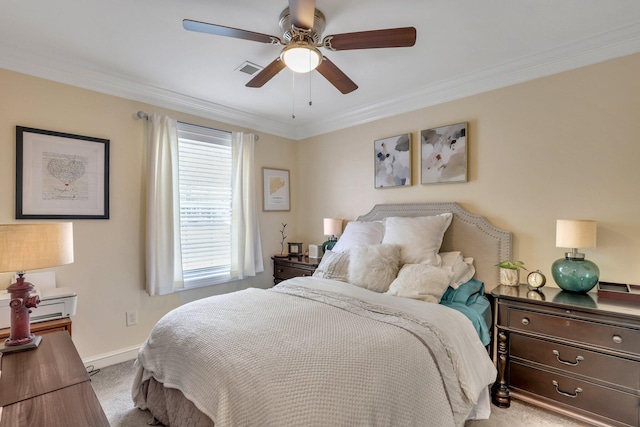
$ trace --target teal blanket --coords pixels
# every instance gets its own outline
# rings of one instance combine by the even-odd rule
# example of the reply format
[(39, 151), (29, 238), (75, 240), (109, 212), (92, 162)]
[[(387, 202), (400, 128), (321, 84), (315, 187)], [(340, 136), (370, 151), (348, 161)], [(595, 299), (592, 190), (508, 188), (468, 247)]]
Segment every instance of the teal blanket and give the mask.
[(449, 287), (441, 299), (440, 304), (444, 305), (457, 310), (461, 312), (469, 318), (474, 326), (484, 346), (486, 346), (491, 342), (490, 333), (488, 325), (491, 323), (491, 309), (490, 304), (485, 296), (484, 283), (475, 279), (471, 280), (461, 285), (456, 289)]

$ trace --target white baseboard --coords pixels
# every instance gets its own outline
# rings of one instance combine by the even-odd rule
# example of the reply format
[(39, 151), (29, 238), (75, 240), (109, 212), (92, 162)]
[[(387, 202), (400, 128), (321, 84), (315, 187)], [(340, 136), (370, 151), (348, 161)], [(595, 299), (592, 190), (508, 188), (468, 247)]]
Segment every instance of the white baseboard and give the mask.
[(142, 344), (133, 346), (91, 357), (83, 360), (84, 365), (87, 366), (92, 365), (96, 369), (98, 369), (134, 359), (136, 358), (139, 350), (142, 346)]

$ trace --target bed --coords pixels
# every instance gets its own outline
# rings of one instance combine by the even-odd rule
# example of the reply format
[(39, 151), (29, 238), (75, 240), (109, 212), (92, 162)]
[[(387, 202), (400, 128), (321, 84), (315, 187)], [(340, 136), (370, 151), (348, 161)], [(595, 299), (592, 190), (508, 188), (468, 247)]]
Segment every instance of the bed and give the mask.
[(469, 213), (455, 203), (378, 204), (368, 213), (349, 223), (334, 250), (325, 254), (314, 276), (289, 279), (270, 289), (249, 289), (195, 301), (171, 311), (158, 322), (138, 354), (132, 397), (136, 407), (149, 410), (157, 423), (169, 426), (338, 425), (350, 426), (417, 425), (460, 426), (469, 418), (487, 418), (490, 410), (488, 388), (495, 380), (496, 370), (488, 354), (491, 313), (485, 297), (483, 282), (498, 283), (497, 263), (511, 256), (511, 233), (496, 228), (483, 218)]

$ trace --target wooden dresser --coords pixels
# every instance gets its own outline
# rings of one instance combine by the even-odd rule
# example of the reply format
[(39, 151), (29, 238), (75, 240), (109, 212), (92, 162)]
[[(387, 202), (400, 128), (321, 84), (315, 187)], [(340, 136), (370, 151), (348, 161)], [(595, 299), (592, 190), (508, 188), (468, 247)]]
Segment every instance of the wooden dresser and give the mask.
[(497, 406), (509, 407), (511, 396), (597, 425), (608, 426), (640, 426), (640, 305), (612, 300), (598, 299), (596, 293), (578, 294), (566, 292), (558, 288), (543, 288), (540, 292), (528, 290), (527, 286), (511, 287), (502, 285), (492, 291), (495, 302), (498, 378), (493, 390), (493, 401)]
[(284, 280), (295, 277), (310, 276), (314, 273), (321, 259), (310, 258), (308, 257), (303, 257), (300, 259), (294, 257), (290, 259), (283, 257), (279, 257), (272, 257), (274, 264), (274, 285)]
[(43, 335), (39, 347), (33, 350), (4, 354), (0, 360), (0, 408), (0, 427), (62, 427), (77, 426), (108, 427), (109, 423), (91, 385), (89, 376), (72, 342), (69, 334), (65, 331), (61, 331)]

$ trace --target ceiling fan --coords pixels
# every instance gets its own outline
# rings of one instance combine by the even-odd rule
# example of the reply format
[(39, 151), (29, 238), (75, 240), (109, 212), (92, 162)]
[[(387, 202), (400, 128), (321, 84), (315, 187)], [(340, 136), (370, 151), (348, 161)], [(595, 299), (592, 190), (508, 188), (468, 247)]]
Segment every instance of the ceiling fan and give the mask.
[(289, 0), (289, 6), (281, 13), (279, 25), (283, 32), (283, 38), (270, 35), (214, 24), (185, 19), (182, 26), (187, 30), (271, 44), (284, 45), (281, 55), (259, 72), (246, 86), (256, 88), (261, 87), (281, 71), (285, 66), (299, 73), (309, 72), (315, 69), (341, 92), (346, 95), (359, 87), (319, 50), (320, 47), (334, 51), (362, 49), (402, 47), (414, 46), (416, 39), (416, 29), (412, 27), (395, 28), (338, 34), (325, 36), (321, 41), (320, 37), (325, 27), (325, 17), (315, 6), (315, 0)]

